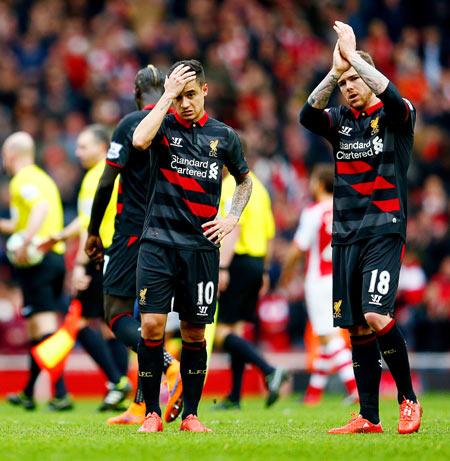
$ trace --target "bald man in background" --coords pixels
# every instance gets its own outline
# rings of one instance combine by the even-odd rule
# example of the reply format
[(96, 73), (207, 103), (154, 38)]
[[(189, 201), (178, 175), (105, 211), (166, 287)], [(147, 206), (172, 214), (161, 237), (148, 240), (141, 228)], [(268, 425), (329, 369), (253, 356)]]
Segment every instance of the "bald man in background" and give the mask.
[[(4, 169), (12, 178), (9, 185), (11, 218), (0, 220), (0, 232), (6, 234), (21, 233), (24, 243), (14, 251), (17, 277), (23, 296), (22, 314), (25, 319), (30, 341), (30, 361), (28, 382), (22, 392), (8, 395), (7, 400), (12, 404), (20, 406), (32, 411), (36, 406), (33, 398), (35, 382), (41, 370), (31, 354), (31, 347), (38, 344), (54, 333), (58, 327), (56, 311), (62, 294), (65, 271), (64, 260), (65, 244), (60, 242), (54, 245), (39, 264), (31, 265), (28, 260), (27, 249), (35, 237), (44, 240), (56, 231), (63, 230), (63, 210), (60, 195), (55, 183), (44, 171), (35, 164), (35, 146), (30, 134), (23, 132), (16, 132), (7, 138), (3, 145), (2, 156)], [(62, 376), (54, 385), (54, 396), (48, 407), (52, 410), (70, 409), (72, 405), (68, 397)]]

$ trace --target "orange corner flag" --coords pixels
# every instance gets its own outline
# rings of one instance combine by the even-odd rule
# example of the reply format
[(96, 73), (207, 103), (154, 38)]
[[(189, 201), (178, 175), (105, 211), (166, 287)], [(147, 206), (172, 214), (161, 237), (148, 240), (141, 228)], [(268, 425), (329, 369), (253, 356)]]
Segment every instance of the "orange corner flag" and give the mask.
[(61, 375), (64, 369), (65, 360), (75, 344), (79, 328), (79, 323), (81, 316), (82, 306), (78, 299), (73, 299), (63, 324), (56, 332), (49, 337), (32, 348), (31, 352), (39, 367), (48, 371), (50, 375), (52, 382), (55, 382)]

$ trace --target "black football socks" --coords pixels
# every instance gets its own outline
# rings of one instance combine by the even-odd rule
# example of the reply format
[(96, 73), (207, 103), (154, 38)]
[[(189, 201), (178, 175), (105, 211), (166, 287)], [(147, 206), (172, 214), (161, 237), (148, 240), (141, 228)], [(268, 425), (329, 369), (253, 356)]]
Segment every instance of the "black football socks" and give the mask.
[(351, 336), (353, 367), (359, 395), (360, 403), (360, 413), (362, 417), (374, 424), (380, 423), (379, 416), (379, 388), (382, 370), (381, 365), (381, 358), (376, 339), (375, 332), (368, 335), (356, 336)]
[(31, 340), (31, 347), (29, 353), (29, 375), (27, 383), (23, 391), (24, 395), (29, 398), (33, 397), (35, 383), (39, 375), (41, 370), (39, 366), (35, 360), (31, 352), (31, 348), (35, 346), (44, 340), (51, 335), (49, 334), (44, 336), (37, 340)]
[(141, 337), (139, 329), (141, 324), (134, 318), (130, 315), (124, 314), (114, 318), (110, 323), (110, 327), (117, 339), (118, 339), (124, 344), (135, 352), (137, 352), (137, 347)]
[(115, 384), (120, 383), (121, 375), (114, 362), (113, 358), (106, 342), (103, 338), (101, 334), (87, 325), (78, 332), (77, 339), (86, 351), (105, 373), (109, 381)]
[(107, 344), (114, 362), (121, 376), (126, 376), (128, 372), (128, 366), (129, 352), (127, 346), (123, 344), (123, 342), (115, 338), (107, 339)]
[(264, 359), (255, 346), (246, 340), (233, 333), (229, 333), (225, 338), (223, 344), (223, 348), (226, 352), (240, 356), (245, 362), (253, 364), (261, 370), (265, 376), (269, 375), (275, 371), (275, 368), (273, 367)]
[(139, 404), (144, 402), (144, 398), (142, 389), (142, 385), (140, 377), (138, 375), (136, 391), (135, 392), (134, 403)]
[(183, 386), (183, 394), (184, 406), (182, 420), (191, 414), (197, 415), (199, 401), (200, 401), (207, 369), (207, 358), (206, 341), (196, 342), (190, 342), (182, 341), (181, 361), (180, 368)]
[(237, 354), (233, 353), (230, 354), (231, 360), (232, 384), (231, 392), (228, 396), (229, 400), (235, 403), (240, 403), (243, 376), (245, 368), (245, 361)]
[(160, 388), (164, 362), (163, 351), (163, 339), (155, 340), (146, 340), (141, 338), (138, 348), (139, 377), (146, 406), (146, 414), (155, 412), (161, 416), (161, 409), (159, 405)]
[(396, 383), (398, 394), (398, 402), (400, 403), (405, 399), (418, 402), (412, 386), (409, 362), (405, 340), (394, 319), (393, 318), (389, 324), (377, 333), (378, 344), (382, 355)]

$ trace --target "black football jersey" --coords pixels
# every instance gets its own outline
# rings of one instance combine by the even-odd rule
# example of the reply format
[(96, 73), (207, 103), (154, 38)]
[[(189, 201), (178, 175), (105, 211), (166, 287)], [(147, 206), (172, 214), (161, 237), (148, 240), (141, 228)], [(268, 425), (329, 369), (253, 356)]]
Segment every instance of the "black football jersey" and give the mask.
[(323, 110), (314, 108), (306, 103), (299, 118), (303, 125), (314, 133), (324, 136), (332, 145), (335, 163), (333, 230), (333, 244), (349, 244), (359, 240), (386, 234), (399, 234), (406, 240), (407, 198), (407, 174), (413, 143), (413, 133), (415, 121), (415, 109), (408, 100), (402, 99), (395, 87), (390, 83), (377, 104), (362, 112), (343, 106)]
[(168, 245), (182, 248), (209, 249), (218, 247), (203, 235), (204, 229), (200, 226), (216, 217), (220, 198), (223, 166), (226, 166), (231, 174), (238, 178), (247, 174), (249, 170), (243, 155), (242, 147), (238, 136), (234, 130), (225, 124), (210, 117), (205, 113), (201, 119), (193, 123), (188, 123), (175, 114), (170, 114), (165, 117), (160, 128), (151, 145), (149, 197), (143, 234), (142, 238)]
[(120, 121), (113, 134), (106, 160), (108, 164), (120, 168), (119, 186), (118, 190), (117, 211), (115, 221), (115, 231), (123, 235), (141, 235), (144, 223), (150, 171), (149, 162), (149, 152), (140, 150), (133, 147), (132, 138), (135, 129), (142, 119), (146, 116), (153, 105), (145, 106), (144, 111), (135, 111), (127, 115)]

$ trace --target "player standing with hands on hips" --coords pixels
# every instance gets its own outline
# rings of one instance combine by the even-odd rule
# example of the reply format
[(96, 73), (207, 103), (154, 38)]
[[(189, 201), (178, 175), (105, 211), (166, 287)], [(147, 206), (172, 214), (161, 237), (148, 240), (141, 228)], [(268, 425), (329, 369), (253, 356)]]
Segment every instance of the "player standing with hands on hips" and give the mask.
[[(394, 304), (406, 236), (407, 194), (407, 174), (413, 143), (415, 110), (411, 103), (400, 96), (396, 87), (374, 67), (372, 59), (367, 53), (356, 50), (356, 40), (352, 27), (336, 20), (334, 28), (338, 38), (334, 51), (332, 69), (310, 95), (300, 114), (300, 122), (311, 131), (328, 139), (332, 145), (335, 163), (333, 214), (333, 325), (349, 329), (351, 336), (353, 365), (360, 399), (360, 414), (341, 427), (330, 429), (329, 434), (383, 432), (379, 417), (379, 387), (381, 376), (381, 352), (397, 385), (400, 414), (397, 432), (404, 434), (419, 431), (422, 410), (412, 387), (409, 363), (405, 341), (393, 318)], [(330, 96), (338, 85), (349, 107), (341, 106), (326, 109)]]
[[(197, 418), (197, 409), (201, 397), (206, 371), (207, 355), (204, 334), (206, 324), (213, 322), (216, 304), (219, 264), (219, 243), (235, 227), (251, 193), (252, 183), (239, 138), (230, 127), (209, 117), (203, 108), (208, 89), (202, 65), (196, 59), (176, 62), (170, 69), (164, 85), (165, 91), (153, 109), (138, 125), (133, 135), (133, 145), (139, 149), (147, 149), (151, 144), (150, 163), (151, 175), (147, 211), (138, 259), (137, 276), (137, 292), (142, 324), (142, 337), (138, 347), (139, 375), (141, 380), (147, 414), (139, 432), (159, 432), (163, 429), (159, 404), (159, 393), (163, 359), (163, 340), (165, 323), (173, 295), (176, 309), (179, 313), (182, 340), (181, 371), (184, 393), (184, 408), (180, 430), (195, 432), (210, 432)], [(220, 198), (222, 171), (224, 165), (234, 177), (237, 184), (229, 213), (222, 219), (216, 218)], [(166, 114), (173, 103), (175, 114)]]

